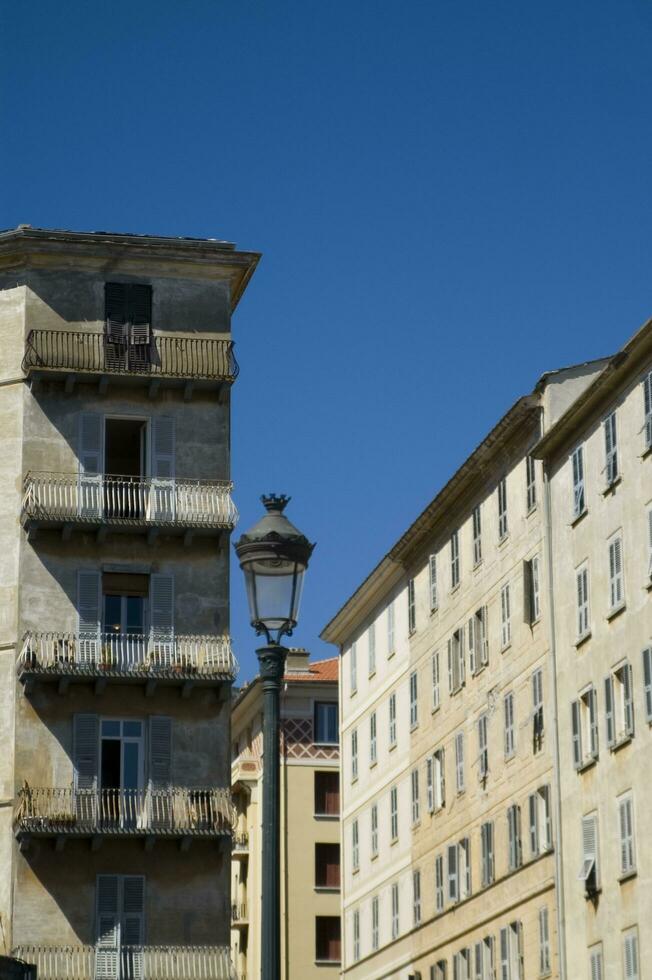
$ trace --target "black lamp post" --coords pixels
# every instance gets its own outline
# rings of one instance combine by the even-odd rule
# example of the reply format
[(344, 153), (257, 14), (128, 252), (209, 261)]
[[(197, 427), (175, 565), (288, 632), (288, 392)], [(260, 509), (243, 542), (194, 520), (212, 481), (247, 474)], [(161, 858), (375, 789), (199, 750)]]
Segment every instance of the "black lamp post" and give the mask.
[(264, 635), (268, 643), (257, 650), (263, 694), (263, 795), (261, 980), (280, 980), (280, 806), (279, 783), (279, 701), (287, 651), (279, 642), (284, 635), (290, 636), (297, 623), (304, 573), (314, 546), (282, 513), (290, 498), (283, 495), (270, 494), (261, 498), (267, 512), (264, 517), (239, 539), (235, 548), (245, 578), (252, 625), (258, 635)]

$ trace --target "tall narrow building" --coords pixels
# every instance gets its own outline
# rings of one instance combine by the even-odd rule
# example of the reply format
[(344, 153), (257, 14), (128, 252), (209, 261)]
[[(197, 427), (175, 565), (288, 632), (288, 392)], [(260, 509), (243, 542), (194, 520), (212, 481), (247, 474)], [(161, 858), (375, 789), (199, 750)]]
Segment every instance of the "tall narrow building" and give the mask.
[(39, 980), (229, 977), (231, 813), (229, 747), (230, 693), (236, 667), (229, 638), (229, 536), (236, 519), (230, 484), (230, 391), (237, 374), (230, 319), (259, 258), (220, 241), (20, 228), (0, 233), (0, 666), (2, 697), (0, 713), (0, 936), (6, 951), (37, 965)]

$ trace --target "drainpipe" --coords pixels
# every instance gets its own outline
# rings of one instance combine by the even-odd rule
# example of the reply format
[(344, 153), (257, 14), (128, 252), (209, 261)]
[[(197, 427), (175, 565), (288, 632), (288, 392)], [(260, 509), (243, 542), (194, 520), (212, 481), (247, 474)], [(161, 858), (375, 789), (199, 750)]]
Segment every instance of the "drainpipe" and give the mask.
[(567, 980), (564, 883), (562, 861), (562, 814), (559, 739), (557, 671), (555, 608), (553, 598), (553, 545), (551, 515), (551, 495), (548, 466), (545, 460), (543, 466), (544, 496), (544, 545), (547, 573), (546, 577), (550, 658), (553, 677), (551, 686), (553, 715), (552, 726), (553, 750), (553, 775), (555, 790), (555, 819), (557, 830), (557, 845), (555, 849), (555, 866), (559, 970), (560, 980)]

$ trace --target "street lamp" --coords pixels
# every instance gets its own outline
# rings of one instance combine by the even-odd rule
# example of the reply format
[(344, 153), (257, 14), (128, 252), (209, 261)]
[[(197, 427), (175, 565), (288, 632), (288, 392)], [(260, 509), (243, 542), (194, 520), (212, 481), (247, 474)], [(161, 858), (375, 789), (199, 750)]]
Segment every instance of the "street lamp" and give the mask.
[(285, 516), (283, 512), (290, 498), (283, 495), (270, 494), (261, 498), (267, 512), (234, 546), (245, 577), (251, 622), (257, 634), (265, 636), (266, 645), (257, 650), (263, 694), (263, 794), (261, 980), (280, 980), (280, 806), (279, 783), (279, 701), (287, 651), (280, 643), (282, 637), (291, 635), (297, 623), (304, 574), (314, 546)]

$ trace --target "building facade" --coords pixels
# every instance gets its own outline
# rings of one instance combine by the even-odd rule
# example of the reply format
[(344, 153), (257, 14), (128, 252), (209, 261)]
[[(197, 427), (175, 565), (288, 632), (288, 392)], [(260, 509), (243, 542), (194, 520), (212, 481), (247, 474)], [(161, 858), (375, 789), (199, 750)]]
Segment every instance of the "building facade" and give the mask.
[(230, 484), (230, 388), (237, 374), (229, 323), (259, 257), (224, 242), (20, 228), (0, 234), (0, 440), (3, 456), (0, 502), (0, 669), (2, 676), (0, 787), (0, 918), (6, 951), (36, 965), (42, 980), (149, 977), (230, 977), (230, 861), (233, 812), (229, 786), (230, 691), (236, 668), (229, 638), (229, 535), (236, 519)]
[(645, 766), (652, 749), (652, 323), (648, 322), (607, 364), (579, 399), (572, 404), (540, 442), (536, 451), (543, 461), (549, 509), (549, 562), (554, 613), (553, 629), (558, 697), (562, 862), (560, 889), (568, 978), (643, 980), (652, 956), (652, 938), (646, 930), (652, 911), (652, 856), (648, 843), (652, 797)]
[[(284, 979), (340, 976), (340, 843), (339, 792), (338, 658), (311, 663), (306, 650), (291, 649), (288, 655), (280, 706), (281, 728), (280, 788), (281, 880), (281, 975)], [(232, 955), (239, 980), (257, 980), (265, 953), (261, 946), (262, 804), (262, 783), (265, 761), (262, 755), (262, 689), (258, 677), (239, 692), (232, 710), (232, 785), (237, 816), (232, 863)]]
[(560, 700), (554, 596), (549, 583), (551, 563), (549, 482), (538, 449), (611, 366), (608, 358), (548, 374), (506, 414), (326, 627), (322, 636), (341, 650), (343, 973), (350, 977), (445, 980), (523, 980), (538, 977), (588, 977), (588, 960), (577, 970), (565, 970), (564, 917), (558, 881), (579, 871), (564, 849), (563, 725), (559, 722)]

